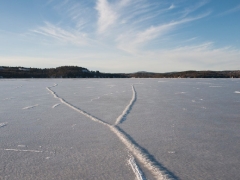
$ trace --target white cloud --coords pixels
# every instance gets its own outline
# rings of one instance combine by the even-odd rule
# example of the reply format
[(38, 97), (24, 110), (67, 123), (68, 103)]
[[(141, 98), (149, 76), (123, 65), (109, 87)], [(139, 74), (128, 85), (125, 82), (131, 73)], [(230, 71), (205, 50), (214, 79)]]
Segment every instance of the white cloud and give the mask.
[[(174, 1), (174, 5), (167, 1), (129, 0), (97, 0), (91, 1), (55, 0), (49, 0), (49, 5), (54, 6), (54, 12), (59, 19), (46, 18), (47, 22), (42, 25), (32, 29), (26, 36), (20, 37), (26, 41), (26, 47), (38, 42), (36, 47), (30, 52), (28, 48), (24, 53), (16, 53), (14, 48), (11, 53), (17, 57), (0, 57), (1, 62), (10, 63), (18, 65), (18, 61), (24, 63), (23, 65), (31, 64), (40, 67), (53, 67), (62, 65), (66, 65), (66, 59), (68, 59), (68, 64), (83, 66), (95, 70), (98, 66), (100, 71), (111, 72), (132, 72), (141, 70), (161, 72), (194, 69), (232, 69), (239, 66), (239, 59), (240, 55), (239, 50), (235, 50), (230, 48), (214, 48), (214, 43), (209, 40), (203, 39), (200, 34), (188, 34), (188, 27), (193, 22), (203, 18), (209, 16), (211, 12), (207, 12), (202, 8), (208, 1), (204, 0), (200, 0), (196, 2), (184, 1)], [(16, 38), (11, 37), (4, 32), (0, 36), (1, 40), (3, 39), (10, 44), (14, 44)], [(227, 14), (235, 12), (239, 10), (239, 6), (234, 8), (223, 13)], [(35, 53), (39, 53), (35, 56), (40, 58), (28, 57)], [(6, 47), (5, 43), (2, 43), (2, 47)], [(201, 11), (206, 13), (200, 15)], [(203, 41), (207, 41), (207, 43), (201, 43)], [(22, 49), (16, 49), (21, 52)], [(38, 52), (34, 51), (38, 48)], [(41, 58), (42, 55), (46, 56)]]
[[(58, 55), (54, 54), (36, 57), (32, 56), (31, 57), (25, 56), (0, 56), (0, 61), (3, 66), (15, 66), (38, 67), (53, 67), (66, 65), (66, 58), (67, 60), (67, 65), (76, 65), (85, 67), (91, 70), (99, 70), (103, 72), (134, 72), (142, 70), (156, 72), (180, 71), (189, 70), (238, 70), (239, 64), (240, 50), (229, 47), (221, 48), (215, 48), (213, 42), (207, 42), (205, 43), (191, 46), (187, 46), (171, 49), (166, 49), (146, 52), (146, 51), (141, 52), (137, 55), (133, 56), (126, 56), (120, 53), (113, 52), (107, 53), (100, 52), (96, 53), (85, 53), (79, 52), (74, 54), (58, 51)], [(113, 58), (116, 61), (112, 61)]]
[(121, 7), (124, 6), (128, 5), (131, 1), (132, 0), (121, 0), (119, 3), (119, 4)]
[(68, 31), (54, 25), (48, 22), (45, 22), (45, 26), (40, 27), (34, 30), (32, 30), (32, 32), (46, 36), (47, 36), (62, 42), (71, 43), (77, 45), (87, 45), (88, 43), (87, 39), (86, 34), (78, 32), (79, 31), (72, 30), (68, 30)]
[(91, 24), (95, 23), (94, 20), (94, 14), (91, 8), (88, 7), (87, 4), (81, 3), (71, 3), (66, 9), (66, 7), (62, 9), (64, 11), (65, 9), (68, 16), (69, 16), (71, 20), (70, 22), (74, 22), (77, 30), (80, 31), (87, 31), (89, 25), (90, 27), (91, 25)]
[(111, 6), (108, 2), (107, 0), (98, 0), (97, 2), (96, 9), (98, 12), (98, 32), (101, 33), (102, 33), (107, 30), (107, 28), (114, 24), (117, 19), (117, 13), (115, 12), (114, 11)]
[(224, 12), (219, 14), (218, 16), (222, 16), (226, 15), (237, 12), (238, 11), (240, 11), (240, 4), (235, 7)]
[(210, 1), (208, 0), (203, 0), (190, 7), (186, 7), (182, 13), (183, 14), (182, 17), (186, 17), (188, 15), (194, 12), (205, 5)]
[(175, 8), (175, 6), (176, 5), (172, 4), (171, 5), (168, 9), (170, 10)]
[(166, 24), (162, 24), (158, 26), (152, 26), (143, 31), (138, 32), (132, 31), (134, 32), (128, 32), (124, 34), (121, 34), (117, 39), (118, 44), (118, 48), (127, 52), (135, 54), (138, 53), (138, 48), (142, 45), (156, 38), (158, 38), (172, 31), (173, 29), (182, 24), (197, 20), (205, 17), (209, 15), (211, 13), (209, 12), (204, 14), (203, 14), (193, 18), (185, 18), (181, 20), (173, 22), (168, 23)]
[(108, 64), (104, 64), (105, 68), (107, 67), (106, 71), (114, 71), (111, 67), (119, 68), (118, 72), (134, 72), (138, 71), (163, 72), (177, 71), (196, 70), (239, 70), (239, 63), (240, 51), (238, 50), (226, 47), (227, 48), (214, 48), (214, 44), (211, 42), (201, 44), (192, 46), (188, 46), (179, 48), (169, 49), (154, 51), (150, 51), (148, 52), (144, 51), (135, 56), (123, 57), (118, 57), (114, 64), (108, 66)]
[(168, 49), (155, 51), (143, 52), (139, 52), (138, 57), (134, 60), (129, 61), (132, 66), (136, 68), (135, 70), (141, 70), (159, 72), (177, 71), (194, 70), (238, 70), (239, 64), (240, 51), (232, 48), (227, 47), (223, 48), (214, 48), (214, 43), (210, 42), (199, 44), (200, 45), (181, 47), (182, 48)]

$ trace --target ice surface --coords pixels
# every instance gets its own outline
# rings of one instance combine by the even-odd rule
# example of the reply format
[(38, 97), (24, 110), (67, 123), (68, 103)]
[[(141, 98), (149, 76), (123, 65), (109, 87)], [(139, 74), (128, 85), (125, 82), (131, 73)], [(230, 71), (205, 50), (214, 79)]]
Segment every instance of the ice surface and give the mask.
[[(128, 105), (132, 97), (132, 80), (119, 79), (118, 81), (109, 79), (101, 79), (98, 81), (81, 79), (79, 80), (68, 80), (63, 83), (59, 83), (53, 90), (56, 91), (59, 96), (77, 107), (79, 107), (90, 114), (92, 114), (100, 119), (104, 120), (106, 122), (113, 124), (118, 116), (122, 113), (123, 109)], [(107, 112), (111, 109), (111, 113)]]
[[(145, 80), (144, 86), (135, 86), (138, 97), (134, 106), (126, 121), (120, 125), (140, 146), (148, 150), (156, 159), (160, 163), (180, 179), (237, 179), (240, 175), (238, 168), (240, 165), (239, 161), (240, 139), (240, 124), (239, 97), (231, 92), (235, 89), (239, 89), (239, 80), (234, 81), (222, 79), (217, 80), (205, 79), (195, 79), (175, 80), (173, 79), (163, 84), (159, 83), (154, 84), (154, 80)], [(208, 84), (219, 84), (220, 88), (210, 88)], [(187, 92), (185, 93), (177, 93), (179, 92)]]
[(240, 175), (238, 169), (240, 165), (239, 159), (240, 141), (240, 117), (239, 108), (240, 98), (237, 92), (240, 88), (240, 81), (236, 79), (101, 79), (47, 79), (7, 80), (1, 79), (0, 84), (0, 160), (0, 179), (109, 179), (201, 179), (205, 180), (216, 179), (237, 179)]
[[(51, 80), (33, 80), (23, 84), (22, 91), (14, 92), (16, 96), (16, 100), (1, 105), (1, 122), (8, 122), (8, 126), (0, 129), (0, 179), (9, 179), (13, 180), (30, 179), (119, 179), (133, 179), (136, 177), (128, 164), (128, 152), (116, 136), (113, 136), (111, 131), (103, 126), (91, 121), (68, 107), (63, 105), (53, 109), (51, 105), (59, 103), (59, 100), (55, 99), (45, 88), (51, 86), (56, 82)], [(32, 104), (37, 104), (40, 106), (26, 110), (21, 109)], [(16, 84), (8, 84), (8, 88)], [(0, 82), (3, 84), (7, 82)], [(28, 98), (30, 96), (33, 98)]]

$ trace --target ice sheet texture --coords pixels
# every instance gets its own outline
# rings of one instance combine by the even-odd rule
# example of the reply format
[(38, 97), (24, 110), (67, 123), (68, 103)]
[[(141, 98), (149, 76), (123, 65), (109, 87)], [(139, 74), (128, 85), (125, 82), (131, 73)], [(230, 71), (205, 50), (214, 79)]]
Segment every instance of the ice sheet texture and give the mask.
[[(87, 79), (16, 80), (0, 80), (0, 125), (0, 179), (112, 179), (131, 179), (142, 178), (136, 175), (136, 169), (142, 169), (143, 179), (159, 179), (163, 178), (153, 173), (155, 166), (166, 174), (166, 179), (237, 179), (240, 175), (237, 169), (240, 165), (238, 161), (240, 146), (239, 138), (240, 134), (239, 122), (240, 116), (239, 110), (240, 100), (239, 92), (240, 88), (240, 80), (222, 79)], [(61, 98), (73, 106), (86, 112), (92, 116), (107, 123), (109, 127), (93, 121), (55, 98), (45, 87), (50, 87)], [(141, 160), (139, 153), (143, 153), (153, 164), (153, 168), (149, 168), (145, 159)], [(136, 164), (135, 172), (132, 165), (128, 163), (131, 156), (135, 156)], [(130, 143), (140, 149), (134, 153)]]

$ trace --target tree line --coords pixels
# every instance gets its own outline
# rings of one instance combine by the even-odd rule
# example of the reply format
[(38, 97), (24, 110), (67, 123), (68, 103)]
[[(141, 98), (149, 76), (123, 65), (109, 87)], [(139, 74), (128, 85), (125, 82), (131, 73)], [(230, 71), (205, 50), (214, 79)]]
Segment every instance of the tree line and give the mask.
[(104, 73), (97, 71), (89, 71), (87, 68), (75, 66), (63, 66), (55, 68), (43, 68), (45, 69), (36, 68), (16, 67), (0, 66), (0, 78), (240, 78), (240, 70), (232, 71), (192, 71), (194, 70), (188, 71), (177, 72), (159, 73), (144, 72), (128, 73)]
[(102, 73), (98, 71), (90, 71), (86, 68), (75, 66), (65, 66), (54, 68), (43, 68), (45, 69), (35, 68), (15, 67), (7, 67), (2, 66), (1, 68), (0, 66), (0, 77), (3, 78), (124, 78), (127, 76), (123, 74), (106, 73)]

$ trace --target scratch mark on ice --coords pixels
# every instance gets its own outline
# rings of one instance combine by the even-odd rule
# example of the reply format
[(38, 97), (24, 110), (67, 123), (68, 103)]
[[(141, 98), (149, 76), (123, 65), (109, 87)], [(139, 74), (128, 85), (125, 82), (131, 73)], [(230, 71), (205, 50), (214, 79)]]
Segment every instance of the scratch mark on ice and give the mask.
[(9, 151), (22, 152), (32, 152), (41, 153), (44, 151), (32, 150), (28, 150), (14, 149), (4, 149), (5, 151)]
[(92, 101), (100, 99), (100, 97), (96, 97), (98, 98), (94, 98), (89, 101), (93, 102)]
[(59, 103), (54, 105), (51, 107), (54, 108), (60, 105)]
[(35, 105), (22, 108), (24, 109), (23, 110), (31, 109), (38, 106), (38, 104)]
[(208, 87), (214, 88), (223, 87), (221, 86), (210, 86)]
[(185, 94), (187, 92), (176, 92), (178, 93), (174, 93), (177, 94)]

